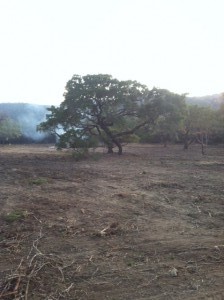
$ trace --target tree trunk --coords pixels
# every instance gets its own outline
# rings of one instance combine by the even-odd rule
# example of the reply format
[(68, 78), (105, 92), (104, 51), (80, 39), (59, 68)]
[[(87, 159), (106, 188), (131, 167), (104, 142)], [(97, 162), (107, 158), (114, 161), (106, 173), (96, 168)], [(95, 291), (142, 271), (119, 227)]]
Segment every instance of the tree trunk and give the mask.
[(202, 141), (201, 145), (201, 149), (202, 155), (206, 155), (206, 148), (204, 143)]
[(118, 154), (121, 155), (122, 155), (123, 152), (122, 149), (123, 151), (121, 143), (113, 137), (112, 138), (113, 142), (118, 148)]
[(121, 144), (118, 142), (117, 141), (118, 153), (120, 155), (122, 155), (123, 151)]
[(184, 150), (188, 150), (188, 145), (189, 147), (188, 142), (186, 139), (184, 142), (184, 147), (183, 148)]
[(183, 149), (186, 150), (188, 150), (189, 146), (195, 142), (196, 138), (193, 137), (189, 138), (191, 137), (187, 134), (189, 133), (185, 134), (184, 139), (184, 145)]
[(198, 143), (202, 144), (201, 145), (201, 151), (202, 155), (206, 155), (206, 146), (208, 145), (204, 144), (204, 139), (205, 137), (203, 133), (199, 133), (196, 138), (197, 138)]
[(188, 150), (189, 146), (189, 143), (188, 136), (185, 136), (184, 139), (184, 145), (183, 149), (186, 150)]
[(184, 135), (184, 145), (183, 149), (186, 150), (188, 150), (189, 144), (188, 140), (189, 142), (189, 131), (187, 130)]
[(111, 137), (111, 138), (113, 142), (118, 148), (118, 154), (121, 155), (122, 155), (122, 151), (123, 153), (122, 148), (122, 147), (121, 143), (112, 136)]
[[(207, 135), (202, 133), (201, 140), (201, 147), (202, 155), (206, 155), (207, 141)], [(204, 142), (205, 139), (205, 144)]]
[(120, 142), (115, 138), (111, 132), (108, 127), (101, 123), (100, 125), (103, 130), (106, 134), (108, 138), (109, 142), (107, 142), (108, 148), (108, 153), (113, 153), (112, 147), (114, 143), (118, 148), (118, 154), (121, 155), (122, 153), (122, 146)]
[(109, 154), (113, 154), (113, 145), (109, 144), (107, 145), (108, 151), (107, 153)]

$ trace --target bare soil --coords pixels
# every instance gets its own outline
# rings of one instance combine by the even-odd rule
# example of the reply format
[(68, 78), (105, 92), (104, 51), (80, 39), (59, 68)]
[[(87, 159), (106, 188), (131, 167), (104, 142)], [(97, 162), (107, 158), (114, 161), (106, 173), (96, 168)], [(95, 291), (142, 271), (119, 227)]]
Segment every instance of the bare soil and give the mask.
[(209, 148), (206, 156), (201, 156), (199, 146), (194, 146), (186, 152), (181, 145), (171, 146), (164, 148), (160, 145), (130, 145), (125, 147), (123, 156), (105, 154), (103, 149), (97, 149), (85, 160), (76, 162), (70, 152), (58, 152), (50, 146), (5, 146), (0, 148), (0, 206), (0, 299), (50, 300), (61, 299), (117, 300), (170, 299), (224, 299), (224, 173), (224, 150), (223, 146)]

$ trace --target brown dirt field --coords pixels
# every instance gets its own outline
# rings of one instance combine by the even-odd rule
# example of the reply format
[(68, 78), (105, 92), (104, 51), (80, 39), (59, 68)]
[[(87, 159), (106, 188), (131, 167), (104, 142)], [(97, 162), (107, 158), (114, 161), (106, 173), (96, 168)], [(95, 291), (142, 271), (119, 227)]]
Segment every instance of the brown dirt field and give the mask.
[(124, 148), (124, 155), (107, 155), (101, 148), (85, 160), (76, 162), (69, 152), (59, 152), (47, 146), (5, 146), (0, 148), (0, 183), (1, 187), (0, 202), (1, 207), (0, 220), (0, 299), (50, 300), (61, 299), (116, 300), (137, 299), (224, 299), (224, 175), (224, 147), (209, 147), (207, 156), (201, 156), (199, 147), (194, 146), (185, 153), (180, 145), (165, 148), (159, 145), (130, 145)]

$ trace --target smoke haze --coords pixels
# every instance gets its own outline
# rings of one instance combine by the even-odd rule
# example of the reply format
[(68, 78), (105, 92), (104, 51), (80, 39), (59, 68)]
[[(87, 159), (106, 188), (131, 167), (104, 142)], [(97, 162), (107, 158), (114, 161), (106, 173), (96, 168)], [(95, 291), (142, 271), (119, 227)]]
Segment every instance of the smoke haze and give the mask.
[(38, 124), (44, 121), (45, 121), (47, 112), (47, 106), (30, 104), (24, 103), (0, 103), (0, 113), (1, 115), (5, 115), (13, 120), (18, 123), (19, 126), (21, 130), (23, 136), (34, 141), (34, 142), (38, 142), (44, 139), (47, 135), (48, 134), (37, 132), (36, 128)]

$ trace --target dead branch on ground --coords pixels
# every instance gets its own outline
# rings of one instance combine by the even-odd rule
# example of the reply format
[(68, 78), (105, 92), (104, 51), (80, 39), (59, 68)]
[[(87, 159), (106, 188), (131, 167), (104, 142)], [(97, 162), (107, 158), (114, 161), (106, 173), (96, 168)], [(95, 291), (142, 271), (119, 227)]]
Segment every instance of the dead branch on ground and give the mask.
[(37, 237), (33, 242), (29, 252), (27, 256), (22, 258), (19, 263), (18, 267), (8, 275), (2, 280), (0, 280), (0, 299), (8, 300), (11, 299), (21, 299), (26, 300), (31, 299), (31, 291), (35, 290), (39, 290), (38, 285), (41, 285), (41, 283), (45, 282), (46, 277), (53, 276), (53, 277), (57, 276), (57, 280), (62, 288), (63, 289), (54, 291), (51, 295), (51, 299), (58, 299), (62, 297), (66, 299), (70, 291), (74, 286), (74, 282), (66, 283), (65, 279), (64, 270), (74, 264), (74, 261), (68, 265), (64, 265), (62, 259), (56, 255), (52, 254), (46, 254), (41, 251), (39, 247), (40, 242), (43, 237), (42, 226)]

